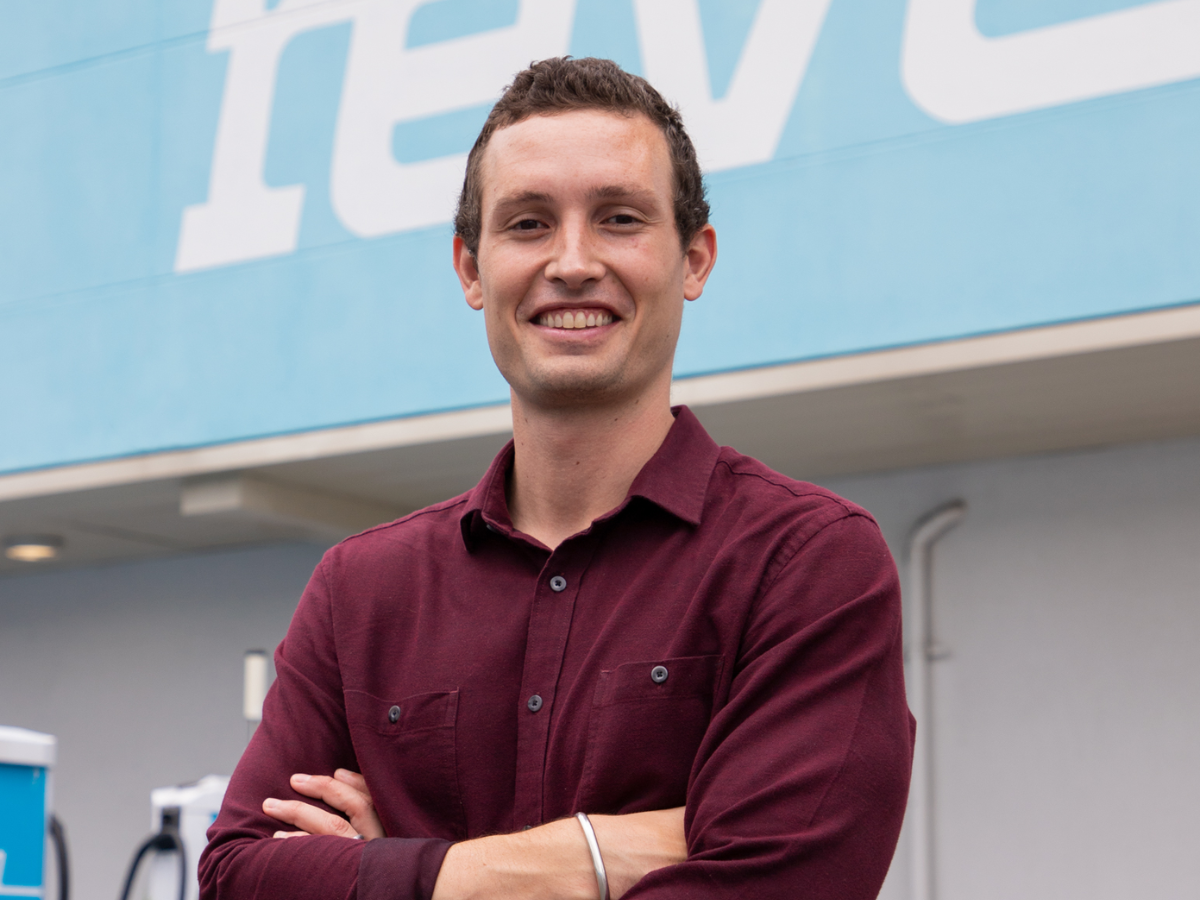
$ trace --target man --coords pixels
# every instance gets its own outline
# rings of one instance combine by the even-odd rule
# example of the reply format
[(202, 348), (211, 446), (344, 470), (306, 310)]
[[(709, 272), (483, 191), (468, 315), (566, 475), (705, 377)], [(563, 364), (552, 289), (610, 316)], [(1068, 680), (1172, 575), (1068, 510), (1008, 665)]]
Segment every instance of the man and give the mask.
[[(471, 154), (456, 223), (453, 258), (468, 304), (483, 311), (492, 355), (511, 388), (515, 437), (472, 492), (349, 539), (330, 551), (316, 571), (276, 657), (277, 676), (260, 727), (235, 773), (200, 868), (204, 898), (596, 898), (604, 868), (613, 898), (868, 898), (876, 895), (894, 849), (907, 792), (913, 731), (903, 695), (898, 587), (892, 560), (869, 514), (821, 489), (792, 480), (713, 442), (688, 410), (669, 408), (670, 371), (685, 301), (699, 298), (717, 254), (695, 154), (677, 115), (648, 84), (606, 61), (554, 59), (522, 71), (493, 110)], [(577, 811), (590, 814), (601, 859), (593, 860)]]

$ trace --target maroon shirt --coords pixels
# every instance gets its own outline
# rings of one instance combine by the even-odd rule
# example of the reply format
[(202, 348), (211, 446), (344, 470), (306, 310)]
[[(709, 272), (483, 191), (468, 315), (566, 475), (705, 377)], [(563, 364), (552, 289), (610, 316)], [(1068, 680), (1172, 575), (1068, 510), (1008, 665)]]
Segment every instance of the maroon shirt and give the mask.
[[(430, 897), (448, 842), (532, 826), (575, 813), (622, 813), (686, 805), (687, 862), (651, 873), (626, 895), (629, 899), (726, 897), (851, 900), (876, 897), (895, 847), (907, 794), (913, 731), (903, 689), (899, 592), (894, 565), (875, 523), (865, 511), (818, 487), (787, 478), (713, 441), (684, 407), (661, 448), (639, 473), (624, 503), (552, 551), (512, 527), (504, 495), (512, 445), (502, 451), (475, 490), (346, 540), (328, 552), (313, 575), (275, 659), (278, 677), (267, 698), (263, 720), (234, 774), (199, 870), (205, 900), (395, 900)], [(303, 799), (287, 785), (291, 773), (329, 774), (339, 766), (363, 772), (388, 837), (367, 843), (329, 836), (277, 841), (268, 837), (281, 825), (260, 812), (263, 798)]]

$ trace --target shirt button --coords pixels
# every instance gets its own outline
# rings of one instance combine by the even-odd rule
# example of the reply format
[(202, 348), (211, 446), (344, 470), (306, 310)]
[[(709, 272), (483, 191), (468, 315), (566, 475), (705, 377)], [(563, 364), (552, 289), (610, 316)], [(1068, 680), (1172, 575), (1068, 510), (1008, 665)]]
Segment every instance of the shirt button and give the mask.
[(657, 684), (661, 684), (667, 680), (669, 674), (667, 668), (661, 665), (654, 667), (651, 671), (650, 676), (653, 682)]
[(389, 723), (394, 724), (398, 721), (401, 715), (402, 711), (400, 706), (394, 705), (389, 709), (388, 718)]
[(527, 700), (527, 708), (534, 713), (538, 712), (543, 707), (543, 700), (540, 695), (534, 694)]
[(567, 580), (562, 575), (556, 575), (551, 578), (549, 584), (553, 591), (557, 592), (561, 592), (567, 588)]

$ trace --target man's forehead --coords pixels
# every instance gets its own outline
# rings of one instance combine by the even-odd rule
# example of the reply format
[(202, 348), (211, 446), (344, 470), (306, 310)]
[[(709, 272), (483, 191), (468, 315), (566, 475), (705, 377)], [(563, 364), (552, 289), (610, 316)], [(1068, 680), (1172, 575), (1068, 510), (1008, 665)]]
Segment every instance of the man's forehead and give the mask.
[[(514, 170), (538, 170), (540, 161), (561, 161), (563, 157), (579, 160), (579, 176), (584, 177), (589, 161), (601, 165), (618, 160), (625, 165), (636, 160), (653, 169), (661, 168), (670, 176), (670, 153), (663, 131), (645, 114), (638, 112), (629, 114), (599, 109), (582, 109), (529, 116), (494, 132), (480, 160), (481, 187), (484, 194), (515, 196), (494, 181), (498, 171), (502, 178)], [(589, 188), (589, 194), (611, 196), (644, 190), (636, 178), (614, 178)], [(521, 191), (531, 200), (537, 191)]]

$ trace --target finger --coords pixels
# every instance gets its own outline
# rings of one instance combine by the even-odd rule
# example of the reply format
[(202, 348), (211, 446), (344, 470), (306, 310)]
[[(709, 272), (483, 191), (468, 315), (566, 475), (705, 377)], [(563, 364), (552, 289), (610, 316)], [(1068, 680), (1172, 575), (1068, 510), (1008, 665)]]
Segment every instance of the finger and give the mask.
[(313, 776), (299, 773), (291, 776), (290, 783), (293, 789), (306, 796), (324, 801), (328, 805), (349, 815), (362, 811), (371, 804), (370, 796), (365, 791), (361, 791), (349, 784), (324, 775)]
[(353, 825), (340, 817), (327, 812), (307, 803), (299, 801), (286, 801), (268, 797), (263, 803), (263, 809), (266, 814), (310, 834), (336, 835), (354, 838), (358, 833)]
[(276, 831), (273, 836), (276, 838), (292, 838), (297, 837), (310, 836), (308, 832), (298, 831), (292, 832), (280, 831)]
[(294, 790), (315, 799), (320, 799), (343, 811), (348, 811), (344, 808), (349, 805), (361, 805), (365, 800), (369, 802), (369, 794), (364, 790), (360, 790), (348, 783), (326, 775), (310, 775), (297, 773), (291, 776), (290, 783)]
[(335, 772), (333, 777), (338, 781), (346, 784), (363, 794), (369, 797), (370, 795), (365, 779), (361, 774), (345, 769), (338, 768)]
[(297, 792), (321, 801), (346, 814), (356, 834), (362, 834), (369, 839), (384, 837), (384, 831), (376, 813), (370, 795), (365, 790), (365, 780), (362, 781), (363, 791), (349, 783), (326, 776), (313, 776), (297, 774), (292, 776), (291, 785)]

